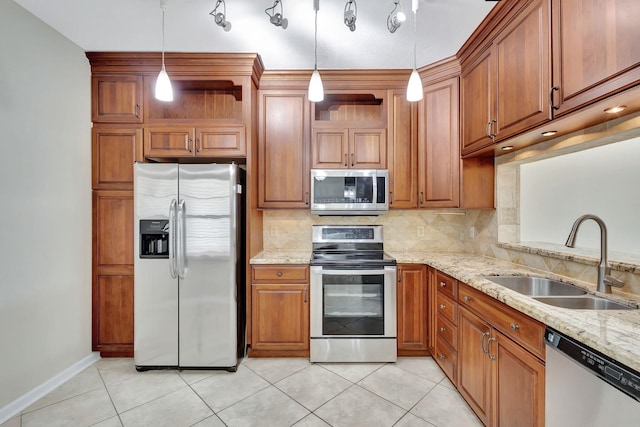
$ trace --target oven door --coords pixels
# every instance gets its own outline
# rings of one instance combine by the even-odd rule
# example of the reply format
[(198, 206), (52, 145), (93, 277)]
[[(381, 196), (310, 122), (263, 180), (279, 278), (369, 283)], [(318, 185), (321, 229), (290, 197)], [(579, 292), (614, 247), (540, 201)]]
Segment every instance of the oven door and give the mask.
[(310, 278), (311, 296), (311, 337), (329, 337), (344, 338), (351, 337), (374, 338), (396, 338), (396, 266), (388, 266), (375, 269), (330, 269), (312, 265)]

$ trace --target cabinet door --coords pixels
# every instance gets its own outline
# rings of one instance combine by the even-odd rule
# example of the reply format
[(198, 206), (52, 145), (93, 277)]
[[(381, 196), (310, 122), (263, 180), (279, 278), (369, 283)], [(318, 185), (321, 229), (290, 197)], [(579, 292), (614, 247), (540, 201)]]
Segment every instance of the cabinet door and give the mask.
[(93, 127), (92, 132), (92, 180), (94, 189), (112, 189), (133, 190), (133, 162), (143, 160), (142, 139), (142, 129), (118, 129)]
[(142, 115), (141, 108), (143, 96), (142, 76), (124, 75), (122, 76), (92, 76), (92, 121), (96, 122), (125, 123), (142, 123)]
[(312, 148), (312, 168), (341, 169), (348, 168), (351, 160), (349, 157), (349, 131), (346, 129), (313, 129)]
[(133, 324), (134, 281), (133, 276), (113, 276), (103, 275), (96, 278), (93, 285), (93, 342), (92, 349), (111, 356), (122, 357), (133, 357), (133, 352), (134, 331)]
[(122, 275), (133, 274), (133, 258), (134, 254), (133, 233), (133, 193), (129, 191), (107, 191), (99, 190), (93, 192), (93, 244), (94, 270), (98, 275), (111, 274), (118, 274)]
[(491, 332), (489, 325), (465, 308), (460, 306), (458, 322), (458, 390), (483, 423), (489, 425), (491, 406), (491, 360), (485, 352)]
[(244, 126), (229, 126), (225, 127), (221, 126), (220, 127), (202, 128), (196, 128), (195, 156), (225, 158), (223, 157), (241, 158), (246, 157), (246, 147), (245, 130)]
[(251, 346), (253, 350), (309, 350), (309, 317), (308, 284), (252, 284), (252, 335)]
[(350, 168), (361, 169), (386, 169), (387, 165), (386, 155), (387, 151), (386, 133), (386, 129), (349, 129), (349, 154), (348, 163)]
[(190, 127), (151, 127), (144, 130), (144, 156), (148, 158), (161, 157), (191, 157), (195, 156), (194, 138), (194, 129)]
[(496, 122), (492, 130), (496, 133), (496, 140), (500, 140), (533, 127), (551, 119), (551, 109), (549, 99), (549, 92), (551, 88), (550, 35), (549, 0), (535, 0), (517, 15), (516, 19), (500, 33), (494, 43), (495, 59), (497, 109)]
[(463, 156), (491, 145), (494, 141), (490, 138), (492, 122), (495, 118), (495, 102), (492, 92), (495, 86), (493, 79), (491, 49), (487, 48), (476, 60), (469, 64), (462, 65), (461, 84), (461, 110), (462, 140), (461, 151)]
[(496, 358), (494, 363), (496, 366), (493, 371), (493, 397), (494, 407), (492, 425), (503, 427), (543, 427), (545, 422), (544, 408), (545, 388), (545, 368), (543, 362), (494, 329), (493, 334), (494, 341), (489, 346), (490, 353)]
[(553, 0), (553, 64), (554, 70), (553, 85), (559, 88), (559, 95), (555, 95), (555, 103), (558, 108), (554, 115), (561, 115), (601, 98), (636, 84), (640, 79), (640, 23), (640, 10), (637, 0), (610, 0), (606, 1), (588, 0)]
[(419, 207), (430, 208), (460, 207), (460, 156), (458, 107), (459, 103), (458, 94), (458, 78), (452, 78), (425, 88), (424, 97), (421, 112), (424, 122), (423, 131), (420, 136), (419, 153)]
[(388, 146), (388, 165), (390, 181), (390, 208), (417, 208), (418, 159), (417, 155), (418, 131), (418, 112), (416, 103), (407, 102), (405, 92), (400, 92), (393, 92), (390, 96), (391, 101), (389, 114), (390, 120), (389, 126), (390, 132), (390, 138)]
[(261, 92), (260, 102), (259, 145), (259, 208), (309, 208), (309, 187), (310, 183), (309, 162), (309, 129), (310, 107), (306, 97), (306, 93), (281, 91), (273, 92)]
[(417, 351), (426, 354), (428, 346), (427, 337), (427, 292), (426, 269), (425, 265), (398, 265), (397, 286), (397, 337), (398, 353), (401, 354), (404, 350), (408, 356), (412, 351)]

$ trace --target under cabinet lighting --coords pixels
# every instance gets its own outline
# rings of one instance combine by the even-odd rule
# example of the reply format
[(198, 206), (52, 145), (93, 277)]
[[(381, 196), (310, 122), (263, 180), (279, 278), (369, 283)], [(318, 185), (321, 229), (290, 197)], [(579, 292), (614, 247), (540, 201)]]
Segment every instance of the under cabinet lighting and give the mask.
[(552, 136), (558, 133), (556, 132), (558, 131), (552, 130), (554, 131), (546, 131), (541, 134), (543, 136), (547, 137)]
[(514, 146), (506, 145), (508, 146), (501, 147), (501, 150), (504, 151), (510, 151), (514, 149)]

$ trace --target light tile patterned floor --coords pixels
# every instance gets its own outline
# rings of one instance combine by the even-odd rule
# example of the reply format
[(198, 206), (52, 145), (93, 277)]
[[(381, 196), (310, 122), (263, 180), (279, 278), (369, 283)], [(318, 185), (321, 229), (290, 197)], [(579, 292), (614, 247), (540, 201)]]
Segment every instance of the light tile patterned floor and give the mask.
[(482, 425), (439, 368), (431, 358), (399, 358), (397, 363), (377, 364), (312, 364), (306, 359), (284, 359), (244, 359), (236, 373), (221, 371), (162, 371), (136, 372), (132, 359), (102, 359), (26, 409), (22, 414), (6, 422), (0, 427), (65, 426), (93, 426), (106, 427), (151, 426), (242, 427), (246, 426), (347, 427), (363, 426), (370, 427), (396, 426), (401, 427), (473, 427)]

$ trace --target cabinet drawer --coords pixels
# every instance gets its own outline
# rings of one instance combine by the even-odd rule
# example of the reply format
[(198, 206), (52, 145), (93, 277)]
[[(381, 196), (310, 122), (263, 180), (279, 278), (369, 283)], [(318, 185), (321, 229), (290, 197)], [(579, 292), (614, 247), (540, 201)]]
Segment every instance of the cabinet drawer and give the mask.
[(545, 325), (510, 307), (479, 291), (464, 284), (460, 284), (459, 295), (459, 302), (477, 313), (489, 323), (498, 330), (533, 353), (543, 361), (545, 357), (544, 338)]
[(452, 348), (443, 340), (437, 340), (436, 347), (436, 352), (435, 359), (438, 364), (454, 385), (456, 383), (457, 361), (457, 352)]
[(456, 302), (443, 294), (439, 293), (437, 296), (437, 303), (436, 307), (439, 314), (444, 316), (448, 318), (452, 323), (457, 324), (457, 306)]
[(265, 282), (270, 283), (309, 283), (309, 273), (308, 266), (304, 265), (270, 265), (268, 266), (253, 266), (252, 271), (252, 282), (255, 283)]
[(437, 315), (437, 329), (438, 339), (444, 339), (453, 349), (457, 349), (457, 326), (450, 322), (446, 317), (442, 315)]
[(458, 289), (458, 284), (457, 280), (447, 275), (437, 271), (436, 280), (438, 292), (444, 293), (454, 300), (457, 299)]

